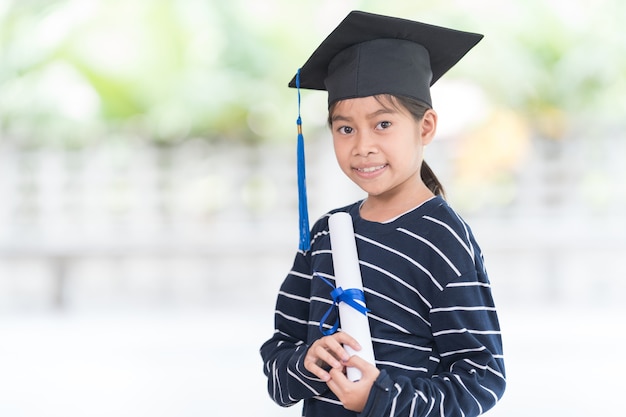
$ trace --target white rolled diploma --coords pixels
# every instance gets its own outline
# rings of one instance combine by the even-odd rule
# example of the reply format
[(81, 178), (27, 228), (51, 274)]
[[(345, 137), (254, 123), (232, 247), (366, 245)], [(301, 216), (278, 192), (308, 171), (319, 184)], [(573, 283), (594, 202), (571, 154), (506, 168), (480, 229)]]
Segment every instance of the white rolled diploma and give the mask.
[[(363, 291), (363, 287), (351, 215), (343, 211), (331, 215), (329, 219), (329, 226), (333, 264), (336, 287), (345, 290), (354, 288)], [(347, 345), (344, 347), (350, 356), (357, 355), (375, 366), (375, 361), (368, 319), (366, 314), (363, 314), (344, 302), (338, 304), (340, 322), (342, 330), (357, 340), (361, 347), (360, 351), (355, 351)], [(354, 381), (361, 379), (361, 371), (353, 367), (347, 367), (347, 376), (349, 380)], [(365, 306), (359, 299), (357, 302)]]

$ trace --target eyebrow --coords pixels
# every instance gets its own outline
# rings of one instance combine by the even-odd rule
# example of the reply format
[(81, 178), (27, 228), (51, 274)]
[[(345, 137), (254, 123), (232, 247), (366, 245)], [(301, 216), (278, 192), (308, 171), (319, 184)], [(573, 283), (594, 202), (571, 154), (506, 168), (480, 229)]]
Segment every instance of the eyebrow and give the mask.
[[(381, 115), (386, 114), (394, 114), (398, 112), (394, 110), (386, 108), (382, 108), (380, 109), (367, 115), (366, 116), (367, 119), (372, 119)], [(333, 123), (337, 121), (345, 121), (347, 122), (352, 121), (352, 117), (343, 116), (339, 114), (334, 114), (331, 118), (331, 123)]]

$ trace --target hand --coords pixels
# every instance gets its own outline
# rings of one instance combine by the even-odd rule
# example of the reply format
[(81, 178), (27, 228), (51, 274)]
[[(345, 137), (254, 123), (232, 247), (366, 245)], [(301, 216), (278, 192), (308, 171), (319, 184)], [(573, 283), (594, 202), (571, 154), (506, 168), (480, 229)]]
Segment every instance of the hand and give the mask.
[(331, 335), (323, 337), (317, 340), (310, 346), (304, 359), (304, 365), (307, 370), (315, 375), (322, 380), (328, 382), (331, 378), (330, 373), (324, 368), (336, 370), (341, 374), (344, 370), (344, 365), (350, 358), (349, 354), (343, 347), (344, 343), (357, 351), (361, 349), (357, 341), (345, 332), (337, 332)]
[(381, 372), (374, 366), (357, 355), (354, 355), (343, 365), (357, 368), (361, 371), (362, 375), (360, 380), (353, 382), (348, 379), (341, 369), (333, 368), (330, 371), (331, 379), (326, 382), (331, 390), (338, 398), (346, 409), (359, 413), (363, 411), (373, 384)]

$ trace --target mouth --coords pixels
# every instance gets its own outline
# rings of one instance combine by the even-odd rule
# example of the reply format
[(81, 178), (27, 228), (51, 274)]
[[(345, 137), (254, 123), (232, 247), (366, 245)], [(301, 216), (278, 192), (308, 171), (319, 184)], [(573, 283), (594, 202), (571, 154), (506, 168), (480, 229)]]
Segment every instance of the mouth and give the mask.
[(386, 164), (382, 164), (384, 165), (378, 165), (369, 167), (365, 167), (355, 168), (354, 169), (359, 176), (363, 178), (372, 178), (378, 176), (378, 174), (384, 170), (388, 165)]
[(370, 167), (354, 168), (358, 173), (365, 174), (369, 174), (374, 173), (383, 169), (387, 167), (387, 164), (382, 164), (384, 165), (372, 166)]

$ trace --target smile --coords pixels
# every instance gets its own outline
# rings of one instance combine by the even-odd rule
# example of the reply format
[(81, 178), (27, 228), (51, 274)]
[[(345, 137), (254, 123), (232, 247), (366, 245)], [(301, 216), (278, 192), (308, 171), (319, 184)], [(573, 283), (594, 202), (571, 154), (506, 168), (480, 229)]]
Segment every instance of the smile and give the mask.
[(356, 172), (357, 171), (361, 173), (372, 173), (380, 170), (385, 168), (387, 165), (385, 164), (383, 165), (376, 166), (370, 167), (360, 168), (356, 168)]

